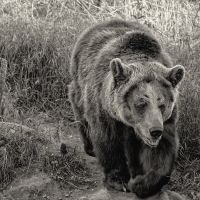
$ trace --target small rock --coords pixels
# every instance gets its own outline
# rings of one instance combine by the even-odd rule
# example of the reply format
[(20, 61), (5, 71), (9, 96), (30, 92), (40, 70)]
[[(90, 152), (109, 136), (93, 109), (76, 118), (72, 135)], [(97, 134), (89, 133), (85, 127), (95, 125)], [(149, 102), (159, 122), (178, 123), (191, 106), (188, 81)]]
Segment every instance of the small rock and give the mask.
[(64, 156), (66, 153), (67, 155), (67, 148), (66, 144), (62, 143), (60, 149), (61, 154)]

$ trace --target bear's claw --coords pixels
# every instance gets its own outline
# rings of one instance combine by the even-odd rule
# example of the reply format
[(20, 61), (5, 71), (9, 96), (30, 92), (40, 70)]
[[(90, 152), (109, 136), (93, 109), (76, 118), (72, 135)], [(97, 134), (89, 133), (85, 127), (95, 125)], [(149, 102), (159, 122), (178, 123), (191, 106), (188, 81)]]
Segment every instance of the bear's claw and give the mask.
[(106, 183), (111, 187), (116, 190), (120, 191), (124, 191), (125, 192), (129, 191), (128, 186), (128, 182), (125, 177), (122, 176), (121, 173), (120, 173), (116, 171), (114, 173), (114, 171), (106, 175)]

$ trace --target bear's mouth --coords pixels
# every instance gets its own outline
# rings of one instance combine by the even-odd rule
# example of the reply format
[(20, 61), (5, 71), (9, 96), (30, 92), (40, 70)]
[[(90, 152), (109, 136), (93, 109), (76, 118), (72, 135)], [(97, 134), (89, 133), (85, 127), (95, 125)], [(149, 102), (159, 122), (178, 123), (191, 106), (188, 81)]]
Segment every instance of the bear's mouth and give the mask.
[(154, 140), (148, 139), (150, 138), (142, 137), (143, 140), (145, 144), (146, 144), (151, 147), (156, 147), (158, 144), (160, 140), (161, 139)]
[(138, 128), (137, 131), (138, 132), (140, 137), (145, 144), (153, 148), (154, 148), (158, 145), (160, 140), (162, 136), (158, 137), (160, 138), (155, 139), (151, 139), (144, 136)]

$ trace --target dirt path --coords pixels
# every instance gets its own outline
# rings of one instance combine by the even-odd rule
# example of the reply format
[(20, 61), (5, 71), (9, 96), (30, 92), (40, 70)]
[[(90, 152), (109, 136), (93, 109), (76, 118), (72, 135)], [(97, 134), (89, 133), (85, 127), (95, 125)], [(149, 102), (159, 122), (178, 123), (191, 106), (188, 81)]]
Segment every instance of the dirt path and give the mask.
[(80, 157), (86, 161), (90, 175), (89, 179), (84, 185), (78, 186), (72, 185), (74, 187), (63, 185), (54, 180), (46, 173), (40, 171), (39, 169), (41, 163), (36, 163), (28, 168), (21, 168), (17, 170), (17, 179), (4, 191), (0, 194), (1, 200), (23, 200), (48, 199), (53, 200), (70, 199), (75, 200), (82, 196), (87, 195), (101, 188), (102, 175), (98, 167), (96, 158), (90, 157), (84, 152), (82, 142), (77, 131), (75, 127), (71, 126), (67, 126), (65, 131), (60, 134), (59, 139), (57, 139), (53, 136), (57, 133), (56, 125), (50, 124), (43, 124), (41, 129), (47, 129), (51, 136), (55, 139), (54, 142), (50, 147), (49, 151), (53, 154), (60, 154), (60, 144), (64, 143), (68, 146), (76, 148), (76, 150)]
[[(46, 200), (44, 199), (52, 200), (139, 200), (135, 195), (131, 193), (119, 192), (108, 189), (108, 190), (104, 187), (102, 182), (103, 176), (101, 172), (96, 158), (89, 156), (84, 152), (82, 142), (75, 126), (66, 125), (58, 128), (58, 124), (50, 123), (41, 123), (37, 131), (42, 133), (42, 132), (51, 137), (52, 144), (48, 146), (49, 150), (52, 154), (60, 156), (60, 147), (61, 143), (65, 143), (67, 147), (71, 147), (75, 148), (77, 153), (81, 159), (85, 161), (87, 166), (87, 170), (90, 175), (84, 180), (84, 184), (80, 185), (70, 183), (66, 185), (59, 182), (54, 179), (48, 174), (40, 170), (41, 162), (35, 163), (27, 167), (17, 169), (16, 173), (17, 177), (15, 181), (5, 190), (0, 194), (0, 200)], [(185, 200), (176, 194), (169, 195), (165, 192), (161, 192), (161, 193), (147, 200)]]

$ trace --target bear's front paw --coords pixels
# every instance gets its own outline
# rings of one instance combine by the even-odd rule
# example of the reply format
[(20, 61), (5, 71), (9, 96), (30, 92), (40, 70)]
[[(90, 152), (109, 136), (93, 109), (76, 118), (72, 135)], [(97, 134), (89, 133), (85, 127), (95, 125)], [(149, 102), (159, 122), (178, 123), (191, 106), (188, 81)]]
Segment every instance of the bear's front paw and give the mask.
[(128, 179), (125, 177), (121, 175), (122, 174), (117, 171), (117, 170), (113, 170), (112, 172), (106, 175), (106, 182), (108, 185), (116, 190), (120, 191), (124, 191), (126, 192), (128, 191), (128, 187), (127, 182), (128, 184)]
[(139, 176), (141, 175), (137, 176), (135, 177), (137, 178), (132, 179), (132, 178), (129, 180), (128, 187), (131, 192), (135, 193), (138, 197), (143, 198), (150, 196), (148, 195), (148, 191), (145, 185), (145, 182), (143, 176)]

